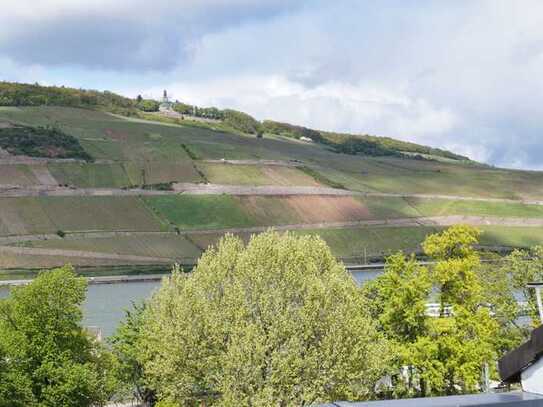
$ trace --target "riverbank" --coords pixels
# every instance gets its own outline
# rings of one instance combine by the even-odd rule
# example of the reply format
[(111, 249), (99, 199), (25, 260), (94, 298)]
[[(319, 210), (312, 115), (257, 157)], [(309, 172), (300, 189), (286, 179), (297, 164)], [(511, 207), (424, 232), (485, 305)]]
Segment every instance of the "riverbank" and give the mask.
[[(106, 284), (134, 283), (137, 282), (160, 282), (164, 277), (169, 275), (169, 267), (161, 272), (149, 273), (145, 273), (141, 271), (134, 271), (133, 273), (104, 275), (88, 275), (82, 274), (82, 276), (86, 278), (89, 285)], [(375, 263), (370, 264), (346, 265), (346, 268), (350, 273), (382, 271), (385, 265), (384, 263)], [(0, 287), (5, 286), (9, 287), (25, 285), (31, 282), (37, 273), (37, 271), (31, 276), (24, 276), (27, 278), (0, 278)], [(189, 271), (193, 268), (193, 265), (188, 265), (183, 269)], [(10, 276), (8, 275), (3, 275), (2, 277)]]
[[(134, 275), (104, 276), (94, 277), (86, 277), (87, 281), (89, 285), (106, 284), (132, 283), (141, 282), (160, 282), (164, 277), (169, 275), (169, 273), (162, 274)], [(6, 280), (0, 281), (0, 286), (9, 286), (7, 287), (26, 285), (33, 281), (32, 279), (19, 279), (17, 280)]]

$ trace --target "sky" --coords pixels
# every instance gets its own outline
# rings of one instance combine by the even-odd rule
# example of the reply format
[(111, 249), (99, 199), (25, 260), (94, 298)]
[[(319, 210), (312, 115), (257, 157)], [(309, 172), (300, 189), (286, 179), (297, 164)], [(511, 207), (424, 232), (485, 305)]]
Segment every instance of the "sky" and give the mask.
[(192, 104), (239, 109), (259, 118), (283, 121), (319, 129), (386, 136), (447, 149), (496, 166), (527, 169), (543, 169), (543, 1), (535, 0), (119, 0), (0, 0), (0, 80), (69, 86), (113, 91), (128, 96), (159, 97), (165, 88), (175, 99)]

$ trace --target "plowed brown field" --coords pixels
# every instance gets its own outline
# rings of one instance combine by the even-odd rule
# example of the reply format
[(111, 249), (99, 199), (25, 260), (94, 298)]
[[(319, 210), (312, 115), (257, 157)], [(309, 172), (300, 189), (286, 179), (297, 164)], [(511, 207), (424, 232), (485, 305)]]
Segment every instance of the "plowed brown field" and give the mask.
[(256, 219), (259, 224), (266, 225), (297, 223), (336, 222), (369, 219), (371, 215), (368, 210), (361, 202), (350, 196), (323, 196), (316, 195), (312, 196), (281, 196), (277, 197), (245, 196), (239, 198), (244, 209), (250, 216)]

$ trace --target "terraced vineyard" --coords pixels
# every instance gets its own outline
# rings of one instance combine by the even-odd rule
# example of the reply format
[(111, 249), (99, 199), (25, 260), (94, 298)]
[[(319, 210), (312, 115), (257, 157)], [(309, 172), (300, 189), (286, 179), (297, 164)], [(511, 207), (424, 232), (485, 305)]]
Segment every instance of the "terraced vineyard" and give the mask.
[[(456, 220), (474, 223), (483, 229), (482, 243), (486, 245), (516, 247), (538, 244), (543, 241), (543, 187), (543, 173), (497, 169), (471, 162), (412, 159), (394, 156), (380, 157), (340, 154), (323, 144), (307, 143), (279, 135), (265, 134), (264, 138), (215, 130), (211, 128), (130, 119), (92, 110), (58, 107), (28, 107), (24, 108), (0, 108), (0, 126), (56, 126), (65, 134), (75, 137), (93, 161), (52, 159), (15, 156), (0, 149), (0, 268), (48, 267), (69, 262), (77, 265), (162, 264), (194, 261), (202, 251), (228, 231), (247, 237), (268, 227), (294, 230), (298, 233), (317, 233), (327, 241), (338, 256), (352, 262), (402, 249), (416, 250), (425, 236)], [(208, 194), (204, 187), (209, 184), (243, 186), (252, 192)], [(263, 193), (268, 186), (294, 188), (282, 193)], [(330, 187), (344, 189), (331, 194)]]

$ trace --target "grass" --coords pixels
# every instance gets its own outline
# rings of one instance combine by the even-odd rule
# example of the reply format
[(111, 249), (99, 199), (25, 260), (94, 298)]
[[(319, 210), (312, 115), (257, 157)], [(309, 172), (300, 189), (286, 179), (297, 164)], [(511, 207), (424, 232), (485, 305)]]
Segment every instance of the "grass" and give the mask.
[[(226, 128), (208, 124), (200, 127), (126, 119), (90, 110), (53, 107), (0, 109), (0, 120), (25, 126), (57, 126), (65, 134), (77, 139), (86, 152), (99, 161), (94, 163), (49, 164), (47, 168), (59, 183), (85, 187), (122, 187), (180, 182), (204, 182), (252, 185), (319, 185), (356, 190), (412, 194), (435, 194), (498, 198), (543, 199), (543, 173), (499, 169), (471, 164), (336, 154), (318, 143), (301, 143), (281, 137), (266, 136), (262, 139), (237, 133), (228, 133)], [(311, 222), (456, 215), (543, 218), (543, 207), (512, 203), (367, 197), (340, 199), (329, 197), (195, 196), (181, 195), (145, 197), (58, 197), (0, 198), (0, 235), (68, 232), (94, 230), (100, 231), (129, 230), (147, 231), (170, 230), (174, 227), (188, 230), (261, 226)], [(320, 229), (312, 232), (319, 233), (329, 242), (335, 253), (343, 257), (358, 256), (364, 247), (368, 256), (400, 249), (414, 249), (432, 228), (382, 228)], [(196, 235), (188, 237), (196, 245), (177, 239), (107, 240), (79, 242), (82, 248), (140, 253), (189, 254), (194, 256), (216, 238), (212, 235)], [(543, 242), (543, 228), (502, 228), (484, 227), (483, 242), (498, 245), (527, 246)], [(0, 166), (0, 184), (34, 185), (39, 182), (28, 165)], [(232, 159), (301, 160), (302, 168), (243, 166), (205, 163), (204, 159)], [(27, 260), (6, 254), (3, 261), (13, 265), (22, 264)], [(28, 264), (38, 264), (38, 256), (32, 256)], [(45, 265), (52, 263), (51, 257), (39, 259)], [(76, 245), (68, 238), (63, 243)], [(89, 260), (75, 259), (85, 264)]]
[(467, 164), (393, 158), (354, 156), (334, 153), (325, 147), (315, 144), (302, 143), (279, 137), (265, 137), (261, 140), (254, 137), (215, 131), (211, 128), (154, 123), (141, 120), (126, 120), (103, 113), (88, 110), (52, 107), (7, 109), (0, 110), (0, 119), (33, 126), (58, 124), (62, 131), (77, 138), (87, 152), (97, 159), (107, 159), (122, 162), (190, 163), (193, 156), (202, 159), (298, 159), (314, 171), (309, 175), (322, 184), (347, 188), (359, 191), (372, 191), (458, 195), (503, 198), (523, 198), (530, 199), (543, 198), (543, 174), (538, 172), (506, 170)]
[(176, 195), (172, 196), (148, 196), (143, 198), (147, 205), (160, 217), (167, 220), (171, 224), (181, 229), (215, 229), (237, 227), (245, 227), (254, 226), (254, 221), (243, 211), (235, 197), (224, 195)]
[(538, 245), (543, 245), (543, 228), (535, 227), (512, 227), (490, 226), (479, 227), (483, 232), (481, 236), (481, 243), (486, 245), (493, 246), (492, 245), (525, 248), (532, 247)]
[(503, 217), (514, 217), (537, 218), (543, 217), (543, 206), (539, 205), (528, 205), (520, 203), (493, 202), (475, 201), (461, 201), (433, 199), (423, 199), (407, 198), (407, 201), (420, 213), (425, 216), (465, 215), (473, 215)]
[(23, 165), (0, 165), (0, 184), (5, 184), (22, 185), (26, 186), (39, 184), (38, 180), (32, 172), (29, 166)]
[[(41, 269), (39, 270), (62, 266), (66, 264), (72, 264), (80, 266), (111, 266), (125, 264), (126, 262), (108, 259), (98, 259), (81, 257), (63, 256), (39, 255), (24, 255), (16, 254), (4, 251), (0, 248), (0, 272), (7, 269)], [(3, 279), (4, 275), (0, 274), (0, 279)], [(16, 278), (10, 273), (10, 278)]]
[(84, 188), (114, 187), (119, 188), (129, 186), (131, 183), (122, 165), (118, 164), (98, 164), (76, 163), (52, 163), (47, 166), (51, 173), (60, 184), (66, 184)]
[(294, 233), (303, 235), (308, 234), (316, 234), (323, 238), (328, 244), (335, 255), (341, 258), (348, 259), (358, 259), (358, 261), (363, 261), (363, 257), (378, 257), (385, 256), (400, 250), (411, 251), (415, 251), (420, 250), (420, 244), (428, 234), (434, 233), (437, 229), (429, 227), (376, 227), (373, 228), (322, 229), (297, 231)]
[(421, 216), (421, 213), (406, 199), (399, 197), (382, 197), (370, 196), (368, 197), (360, 197), (359, 200), (365, 204), (374, 219), (404, 218)]
[(271, 166), (245, 165), (236, 165), (217, 163), (198, 163), (197, 166), (209, 182), (217, 184), (242, 185), (254, 185), (258, 186), (267, 185), (294, 186), (315, 186), (319, 184), (314, 178), (293, 167)]
[(152, 213), (145, 208), (137, 197), (38, 197), (42, 209), (53, 219), (57, 228), (65, 231), (92, 230), (117, 231), (121, 230), (156, 231), (162, 229)]
[(182, 236), (170, 235), (140, 235), (136, 236), (123, 236), (112, 238), (70, 239), (56, 240), (52, 240), (32, 242), (31, 247), (49, 248), (86, 251), (93, 252), (109, 253), (125, 255), (137, 255), (151, 257), (173, 258), (179, 261), (186, 259), (194, 260), (200, 256), (201, 250), (188, 239)]
[(334, 181), (327, 177), (321, 172), (307, 166), (300, 166), (300, 170), (321, 184), (333, 188), (346, 189), (344, 185), (340, 182)]
[(20, 198), (0, 198), (0, 234), (7, 235), (41, 234), (56, 233), (59, 229), (65, 232), (84, 231), (115, 231), (119, 230), (138, 231), (158, 231), (164, 229), (159, 222), (137, 197), (24, 197)]

